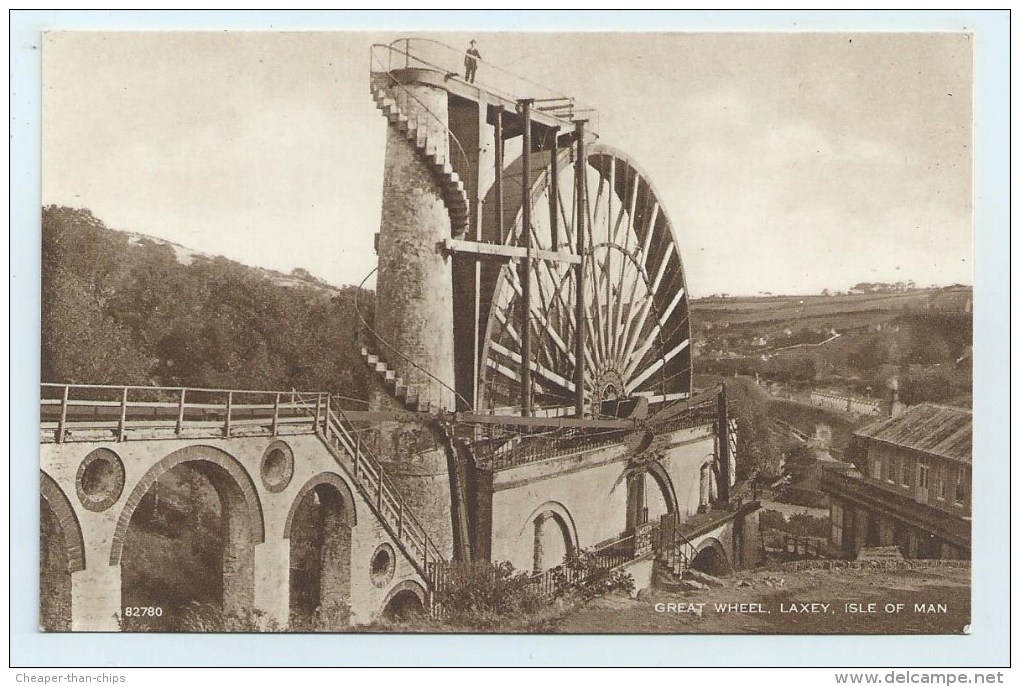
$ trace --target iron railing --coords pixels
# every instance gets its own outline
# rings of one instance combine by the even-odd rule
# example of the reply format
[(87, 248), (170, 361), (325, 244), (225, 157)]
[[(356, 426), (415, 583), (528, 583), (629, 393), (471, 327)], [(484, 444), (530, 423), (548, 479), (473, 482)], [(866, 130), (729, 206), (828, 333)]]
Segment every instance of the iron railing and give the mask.
[[(598, 112), (595, 108), (578, 103), (575, 99), (548, 86), (500, 66), (492, 61), (481, 58), (475, 58), (478, 68), (472, 84), (513, 103), (522, 98), (534, 99), (536, 109), (556, 118), (571, 121), (582, 119), (589, 120), (591, 131), (597, 131)], [(454, 79), (465, 83), (465, 65), (466, 49), (457, 48), (433, 39), (408, 37), (399, 39), (387, 44), (376, 44), (371, 47), (373, 71), (385, 70), (390, 73), (403, 69), (426, 69), (442, 73), (446, 79)]]

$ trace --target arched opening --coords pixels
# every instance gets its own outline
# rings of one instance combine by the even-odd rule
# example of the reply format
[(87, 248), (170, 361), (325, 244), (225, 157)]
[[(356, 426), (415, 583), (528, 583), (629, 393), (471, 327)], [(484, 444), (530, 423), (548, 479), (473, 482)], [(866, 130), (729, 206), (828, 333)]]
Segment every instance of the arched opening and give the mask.
[(80, 527), (72, 506), (64, 493), (48, 475), (42, 472), (40, 498), (40, 613), (39, 628), (44, 631), (67, 631), (72, 629), (72, 574), (84, 568), (84, 547)]
[(300, 631), (334, 631), (344, 627), (349, 623), (351, 579), (351, 529), (354, 524), (350, 492), (338, 477), (331, 480), (317, 478), (303, 488), (296, 499), (288, 522), (286, 535), (290, 541), (290, 629)]
[(68, 565), (68, 556), (66, 539), (58, 517), (45, 498), (40, 497), (40, 629), (47, 631), (67, 631), (71, 629), (71, 575)]
[(253, 629), (254, 547), (264, 536), (261, 513), (250, 478), (232, 458), (214, 449), (190, 447), (169, 456), (152, 468), (136, 487), (119, 521), (111, 562), (121, 564), (123, 622), (125, 629), (153, 631), (205, 631)]
[(730, 571), (730, 565), (722, 546), (718, 542), (712, 541), (701, 548), (695, 556), (690, 566), (696, 570), (712, 575), (717, 576), (727, 575)]
[(537, 573), (546, 571), (562, 564), (568, 556), (573, 555), (573, 549), (569, 527), (561, 515), (553, 511), (545, 511), (534, 517), (533, 571)]
[(626, 475), (627, 487), (626, 532), (632, 532), (638, 527), (649, 522), (657, 522), (665, 514), (675, 512), (676, 508), (675, 494), (668, 476), (659, 464), (655, 462), (633, 469)]
[(424, 590), (414, 582), (404, 582), (397, 585), (390, 593), (383, 606), (382, 616), (389, 620), (407, 620), (423, 615), (425, 611), (424, 602)]

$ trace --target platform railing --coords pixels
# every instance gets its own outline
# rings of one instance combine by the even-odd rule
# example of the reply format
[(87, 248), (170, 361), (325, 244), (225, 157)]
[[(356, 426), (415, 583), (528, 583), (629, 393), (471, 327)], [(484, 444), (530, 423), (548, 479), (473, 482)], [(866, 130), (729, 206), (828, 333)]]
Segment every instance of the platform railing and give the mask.
[(177, 387), (126, 386), (42, 383), (40, 397), (40, 421), (43, 440), (58, 443), (109, 438), (124, 442), (136, 434), (149, 439), (145, 432), (168, 430), (178, 437), (197, 432), (228, 437), (257, 428), (261, 432), (277, 435), (282, 431), (312, 431), (315, 425), (310, 421), (309, 412), (320, 392), (244, 390)]
[[(534, 99), (536, 108), (552, 116), (569, 121), (585, 119), (591, 122), (598, 118), (595, 108), (579, 105), (574, 98), (546, 85), (505, 68), (494, 61), (475, 57), (478, 68), (471, 84), (510, 101), (526, 98)], [(384, 65), (386, 70), (391, 72), (402, 69), (427, 69), (440, 72), (449, 79), (455, 79), (467, 83), (465, 61), (467, 51), (433, 39), (408, 37), (399, 39), (387, 44), (376, 44), (372, 46), (373, 53), (379, 57), (373, 59), (373, 64)]]

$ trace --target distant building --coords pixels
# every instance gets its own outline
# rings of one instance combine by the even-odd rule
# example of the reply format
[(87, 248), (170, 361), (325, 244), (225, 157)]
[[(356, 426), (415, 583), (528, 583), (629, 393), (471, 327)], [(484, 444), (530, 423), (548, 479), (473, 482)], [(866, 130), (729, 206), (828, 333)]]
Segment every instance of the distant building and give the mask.
[(849, 396), (838, 392), (820, 390), (811, 392), (810, 399), (811, 405), (862, 415), (880, 416), (889, 408), (889, 403), (873, 398)]
[(898, 546), (906, 558), (969, 558), (971, 546), (971, 517), (972, 413), (966, 409), (921, 403), (896, 416), (881, 420), (855, 432), (846, 456), (858, 467), (843, 464), (828, 468), (822, 478), (821, 489), (830, 496), (831, 543), (847, 557), (855, 558), (862, 547)]

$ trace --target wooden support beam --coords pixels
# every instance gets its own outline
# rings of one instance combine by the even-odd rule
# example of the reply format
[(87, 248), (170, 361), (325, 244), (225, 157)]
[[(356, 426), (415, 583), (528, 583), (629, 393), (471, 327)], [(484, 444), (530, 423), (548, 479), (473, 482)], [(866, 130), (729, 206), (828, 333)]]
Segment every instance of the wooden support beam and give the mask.
[(576, 191), (576, 221), (575, 226), (576, 254), (579, 260), (575, 267), (575, 319), (574, 342), (575, 376), (574, 380), (575, 390), (575, 415), (582, 418), (584, 411), (585, 372), (583, 363), (585, 350), (584, 321), (586, 310), (584, 299), (584, 267), (581, 261), (585, 253), (584, 237), (585, 233), (585, 176), (587, 165), (584, 149), (584, 126), (585, 122), (582, 120), (575, 123), (575, 134), (577, 150), (574, 172)]
[[(507, 260), (519, 260), (526, 259), (528, 252), (526, 248), (515, 246), (448, 238), (441, 243), (443, 250), (449, 253), (456, 253), (476, 256), (480, 259)], [(581, 264), (581, 257), (570, 253), (531, 248), (531, 260), (541, 260), (571, 264)]]
[(522, 194), (521, 198), (522, 208), (522, 223), (521, 238), (526, 252), (520, 267), (520, 279), (522, 286), (522, 301), (520, 330), (522, 335), (522, 355), (524, 362), (522, 368), (521, 383), (522, 415), (530, 417), (532, 408), (532, 385), (530, 365), (531, 355), (531, 325), (530, 321), (531, 309), (531, 270), (532, 248), (531, 235), (532, 231), (531, 212), (531, 126), (532, 100), (525, 99), (518, 102), (518, 107), (523, 120), (523, 138)]

